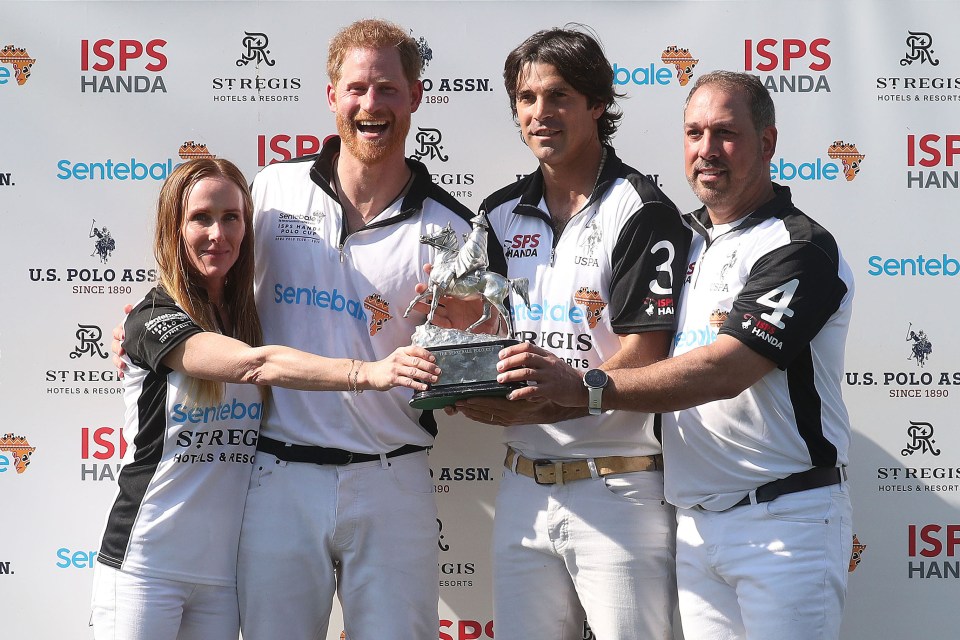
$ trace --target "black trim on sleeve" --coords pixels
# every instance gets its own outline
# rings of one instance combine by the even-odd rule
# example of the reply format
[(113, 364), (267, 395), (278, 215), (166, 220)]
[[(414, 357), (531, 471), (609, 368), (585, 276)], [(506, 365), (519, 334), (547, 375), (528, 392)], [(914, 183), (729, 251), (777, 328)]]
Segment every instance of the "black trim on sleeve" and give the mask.
[[(650, 331), (675, 329), (677, 320), (677, 305), (685, 271), (691, 235), (684, 225), (676, 208), (668, 200), (645, 203), (622, 228), (612, 252), (612, 269), (610, 285), (610, 321), (613, 331), (620, 335)], [(654, 279), (661, 287), (671, 289), (669, 294), (658, 294), (650, 291), (650, 284)], [(662, 240), (671, 243), (674, 252), (671, 259), (667, 248), (653, 249)], [(670, 258), (670, 276), (657, 268)], [(652, 317), (648, 312), (651, 302), (656, 305)]]
[[(783, 370), (805, 349), (839, 307), (848, 290), (838, 273), (838, 265), (820, 247), (810, 242), (795, 242), (769, 252), (754, 263), (748, 281), (738, 295), (727, 319), (718, 333), (732, 335), (756, 352), (776, 363)], [(788, 305), (789, 314), (775, 309), (759, 300), (795, 280), (797, 284)], [(778, 327), (772, 325), (763, 318), (772, 312), (784, 326)], [(780, 293), (774, 302), (779, 302), (785, 294)]]
[(825, 437), (822, 420), (822, 401), (815, 386), (814, 367), (809, 343), (786, 369), (787, 384), (799, 434), (805, 442), (811, 457), (811, 462), (814, 467), (833, 467), (837, 465), (838, 455), (836, 446)]

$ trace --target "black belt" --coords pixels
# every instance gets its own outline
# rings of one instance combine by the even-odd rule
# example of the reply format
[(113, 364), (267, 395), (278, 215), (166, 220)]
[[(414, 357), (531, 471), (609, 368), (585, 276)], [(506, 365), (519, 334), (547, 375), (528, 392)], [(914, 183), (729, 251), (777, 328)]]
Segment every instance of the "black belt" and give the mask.
[[(755, 503), (762, 503), (769, 502), (782, 495), (838, 484), (846, 477), (845, 467), (815, 467), (805, 471), (792, 474), (784, 478), (776, 480), (758, 487), (755, 491)], [(749, 494), (730, 508), (734, 508), (751, 504), (751, 495)]]
[[(257, 450), (273, 455), (279, 459), (289, 462), (304, 462), (323, 465), (342, 465), (381, 460), (381, 454), (357, 453), (335, 448), (289, 444), (261, 435), (257, 443)], [(408, 444), (385, 454), (386, 459), (426, 450), (431, 447)]]

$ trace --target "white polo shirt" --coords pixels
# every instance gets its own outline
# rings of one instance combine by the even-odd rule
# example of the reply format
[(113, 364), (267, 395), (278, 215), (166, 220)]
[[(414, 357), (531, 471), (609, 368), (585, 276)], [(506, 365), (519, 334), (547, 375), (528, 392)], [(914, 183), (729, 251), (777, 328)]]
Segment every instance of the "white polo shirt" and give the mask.
[[(489, 196), (483, 204), (491, 224), (490, 243), (500, 242), (510, 279), (524, 277), (529, 279), (531, 310), (514, 293), (510, 293), (516, 339), (532, 342), (554, 353), (581, 372), (598, 367), (620, 351), (620, 336), (648, 331), (673, 331), (676, 325), (676, 298), (683, 278), (690, 233), (672, 202), (648, 179), (623, 163), (608, 146), (606, 159), (588, 204), (570, 219), (560, 234), (556, 234), (544, 200), (543, 176), (539, 170)], [(555, 423), (514, 426), (504, 430), (504, 442), (531, 458), (577, 458), (615, 455), (624, 456), (657, 454), (662, 450), (650, 414), (610, 410), (604, 414)]]
[(687, 508), (698, 504), (710, 510), (722, 510), (733, 505), (758, 486), (816, 466), (846, 465), (850, 438), (849, 418), (841, 395), (845, 342), (850, 318), (854, 288), (853, 277), (833, 237), (825, 229), (793, 206), (789, 188), (775, 185), (776, 196), (737, 224), (714, 230), (704, 208), (684, 217), (696, 232), (690, 250), (691, 273), (683, 289), (673, 355), (677, 356), (714, 342), (719, 334), (731, 335), (778, 366), (736, 397), (663, 415), (663, 441), (665, 460), (665, 494), (670, 503)]

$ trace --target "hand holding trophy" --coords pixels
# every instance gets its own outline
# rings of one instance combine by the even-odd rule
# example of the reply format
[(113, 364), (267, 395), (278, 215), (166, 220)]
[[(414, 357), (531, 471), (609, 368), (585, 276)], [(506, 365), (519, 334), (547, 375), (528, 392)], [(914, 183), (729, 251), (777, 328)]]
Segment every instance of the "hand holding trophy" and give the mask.
[[(405, 312), (406, 318), (417, 303), (430, 298), (430, 309), (425, 324), (419, 326), (412, 338), (413, 343), (432, 351), (442, 372), (438, 382), (425, 391), (415, 393), (409, 404), (417, 409), (436, 409), (453, 404), (459, 399), (476, 396), (504, 396), (524, 383), (502, 385), (496, 381), (499, 350), (519, 342), (511, 338), (472, 331), (491, 318), (492, 310), (496, 309), (506, 326), (508, 336), (513, 335), (511, 316), (503, 302), (512, 289), (530, 307), (527, 278), (512, 280), (487, 269), (487, 225), (485, 216), (482, 212), (471, 220), (473, 228), (460, 247), (456, 233), (449, 224), (433, 236), (421, 236), (420, 241), (437, 249), (437, 256), (431, 270), (427, 289), (412, 300)], [(483, 300), (483, 312), (479, 319), (464, 330), (440, 328), (433, 324), (434, 315), (442, 295), (462, 300)]]

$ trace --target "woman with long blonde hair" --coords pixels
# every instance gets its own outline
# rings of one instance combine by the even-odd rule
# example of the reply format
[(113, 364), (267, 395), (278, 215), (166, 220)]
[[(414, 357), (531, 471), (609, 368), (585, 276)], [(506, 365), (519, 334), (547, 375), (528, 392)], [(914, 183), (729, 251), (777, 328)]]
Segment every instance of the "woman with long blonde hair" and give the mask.
[(236, 640), (240, 631), (236, 587), (236, 559), (243, 508), (264, 407), (264, 384), (319, 391), (387, 390), (398, 385), (424, 391), (440, 372), (429, 352), (416, 346), (402, 347), (380, 362), (327, 358), (280, 346), (261, 346), (262, 334), (253, 299), (252, 203), (245, 179), (237, 167), (224, 159), (198, 159), (179, 165), (164, 183), (159, 197), (154, 245), (159, 283), (129, 313), (124, 323), (124, 363), (125, 436), (129, 445), (118, 481), (118, 495), (108, 515), (95, 574), (92, 621), (96, 640)]

